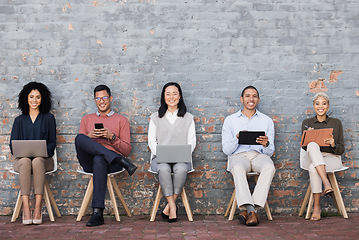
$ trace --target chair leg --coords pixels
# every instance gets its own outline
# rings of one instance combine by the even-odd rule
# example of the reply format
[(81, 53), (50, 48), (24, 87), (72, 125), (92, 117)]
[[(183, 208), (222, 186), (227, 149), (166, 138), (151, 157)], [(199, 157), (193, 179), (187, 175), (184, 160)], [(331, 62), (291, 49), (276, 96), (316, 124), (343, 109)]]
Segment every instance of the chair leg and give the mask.
[(61, 216), (60, 212), (58, 208), (52, 192), (46, 179), (45, 181), (45, 187), (48, 193), (49, 198), (52, 206), (55, 212), (58, 217), (62, 217)]
[(228, 220), (230, 220), (230, 221), (234, 219), (235, 212), (237, 207), (237, 202), (235, 197), (234, 200), (233, 200), (229, 216)]
[(109, 176), (107, 178), (107, 185), (108, 189), (112, 204), (114, 212), (116, 219), (116, 221), (120, 221), (120, 218), (117, 204), (113, 188), (112, 183)]
[(311, 212), (312, 210), (314, 198), (313, 199), (313, 195), (311, 192), (310, 196), (309, 201), (307, 208), (307, 210), (306, 214), (305, 219), (309, 219), (310, 217)]
[(89, 206), (89, 204), (92, 198), (93, 192), (93, 178), (91, 175), (91, 177), (88, 184), (87, 189), (85, 193), (84, 198), (81, 205), (76, 221), (81, 221), (81, 218), (85, 215), (87, 210)]
[(15, 222), (16, 220), (19, 216), (22, 205), (22, 203), (21, 190), (19, 190), (17, 199), (14, 210), (11, 220), (11, 222)]
[(235, 198), (235, 189), (232, 194), (231, 198), (226, 211), (224, 216), (227, 217), (229, 214), (232, 207), (233, 202)]
[(338, 206), (340, 210), (340, 211), (344, 218), (348, 218), (348, 217), (343, 200), (341, 195), (340, 192), (336, 178), (334, 173), (328, 173), (329, 179), (333, 188), (334, 195)]
[(127, 217), (131, 217), (132, 216), (130, 211), (123, 197), (114, 177), (110, 177), (111, 182), (114, 190), (120, 201), (125, 210), (127, 215), (129, 216)]
[(299, 217), (302, 216), (305, 210), (305, 206), (306, 207), (310, 197), (311, 191), (311, 187), (309, 182), (308, 186), (303, 202), (301, 206), (301, 208), (299, 212), (299, 216), (298, 214)]
[(51, 205), (51, 202), (49, 196), (48, 191), (46, 187), (44, 187), (44, 193), (43, 197), (45, 200), (46, 207), (49, 215), (50, 221), (54, 222), (55, 221)]
[(158, 208), (161, 198), (162, 194), (162, 190), (160, 185), (159, 185), (157, 193), (155, 199), (153, 207), (151, 213), (150, 221), (154, 221), (155, 220)]
[(266, 200), (265, 207), (264, 207), (268, 220), (272, 221), (273, 220), (270, 210), (269, 206), (267, 201)]
[(184, 204), (187, 215), (189, 221), (192, 222), (193, 220), (193, 215), (189, 204), (187, 195), (185, 191), (185, 188), (183, 188), (181, 194), (181, 196), (183, 203)]

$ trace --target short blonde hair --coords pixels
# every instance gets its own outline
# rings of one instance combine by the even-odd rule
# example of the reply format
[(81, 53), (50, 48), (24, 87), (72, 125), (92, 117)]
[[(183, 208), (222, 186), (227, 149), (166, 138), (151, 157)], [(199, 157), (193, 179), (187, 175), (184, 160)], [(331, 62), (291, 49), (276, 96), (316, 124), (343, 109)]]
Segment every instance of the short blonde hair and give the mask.
[(319, 92), (315, 94), (313, 98), (313, 104), (318, 97), (322, 97), (326, 99), (329, 105), (329, 103), (330, 99), (328, 95), (326, 93), (322, 92)]

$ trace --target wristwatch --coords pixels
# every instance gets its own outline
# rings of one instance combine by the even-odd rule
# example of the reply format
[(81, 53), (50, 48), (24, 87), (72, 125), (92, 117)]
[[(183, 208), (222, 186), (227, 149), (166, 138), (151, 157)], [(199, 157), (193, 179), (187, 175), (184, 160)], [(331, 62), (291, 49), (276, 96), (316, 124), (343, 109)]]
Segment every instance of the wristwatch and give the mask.
[(114, 133), (111, 139), (111, 140), (115, 140), (116, 139), (116, 135)]
[(265, 147), (268, 147), (270, 143), (268, 140), (267, 143)]

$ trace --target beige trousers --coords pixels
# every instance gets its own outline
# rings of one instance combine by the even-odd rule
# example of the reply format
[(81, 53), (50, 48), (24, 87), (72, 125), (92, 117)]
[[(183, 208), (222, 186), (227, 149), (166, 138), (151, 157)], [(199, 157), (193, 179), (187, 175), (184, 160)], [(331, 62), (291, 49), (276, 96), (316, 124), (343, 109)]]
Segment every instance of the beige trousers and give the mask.
[[(275, 168), (273, 162), (269, 156), (255, 151), (250, 151), (233, 155), (229, 157), (229, 168), (232, 175), (233, 175), (236, 193), (236, 198), (238, 207), (247, 204), (257, 205), (263, 207), (264, 207), (275, 171)], [(251, 172), (251, 171), (256, 172), (260, 174), (256, 185), (254, 189), (253, 194), (251, 194), (248, 183), (246, 173)]]
[(319, 165), (325, 165), (326, 171), (329, 172), (331, 171), (340, 169), (342, 166), (341, 158), (340, 155), (336, 155), (331, 153), (321, 152), (318, 144), (314, 142), (310, 142), (307, 146), (307, 149), (306, 160), (308, 160), (312, 163), (309, 166), (309, 174), (312, 193), (321, 193), (322, 191), (322, 180), (319, 175), (315, 167)]
[(45, 176), (45, 172), (53, 170), (54, 162), (52, 157), (45, 158), (41, 157), (37, 157), (32, 159), (24, 157), (25, 158), (16, 158), (14, 164), (14, 170), (19, 173), (19, 178), (21, 193), (21, 195), (30, 195), (31, 183), (31, 173), (33, 174), (34, 184), (34, 194), (38, 194), (43, 195), (44, 190)]

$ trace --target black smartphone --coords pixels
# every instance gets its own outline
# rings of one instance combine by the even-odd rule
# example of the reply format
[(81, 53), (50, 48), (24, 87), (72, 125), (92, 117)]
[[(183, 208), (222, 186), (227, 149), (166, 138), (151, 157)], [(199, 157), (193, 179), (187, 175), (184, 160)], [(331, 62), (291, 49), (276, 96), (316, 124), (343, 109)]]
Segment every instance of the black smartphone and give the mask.
[(95, 123), (95, 129), (103, 129), (104, 128), (103, 123)]

